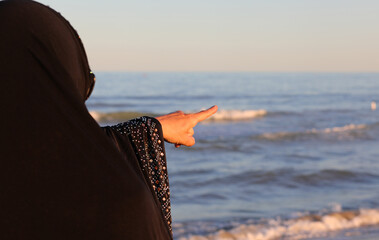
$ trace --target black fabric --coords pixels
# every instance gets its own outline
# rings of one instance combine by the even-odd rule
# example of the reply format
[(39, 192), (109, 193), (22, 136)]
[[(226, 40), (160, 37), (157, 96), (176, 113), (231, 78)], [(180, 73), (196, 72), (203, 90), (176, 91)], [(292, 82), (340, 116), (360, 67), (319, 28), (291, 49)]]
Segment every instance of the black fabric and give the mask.
[(162, 215), (139, 167), (137, 158), (129, 141), (123, 140), (123, 155), (118, 150), (88, 113), (84, 103), (88, 90), (92, 84), (87, 59), (81, 43), (75, 31), (66, 20), (53, 10), (38, 3), (24, 0), (8, 0), (0, 2), (0, 98), (1, 105), (0, 200), (0, 239), (163, 239), (171, 239), (171, 235), (162, 219)]
[(144, 175), (148, 186), (149, 186), (153, 195), (156, 196), (155, 200), (162, 212), (162, 216), (167, 224), (169, 231), (172, 232), (172, 228), (170, 192), (167, 164), (162, 127), (159, 121), (154, 118), (146, 116), (134, 119), (109, 127), (104, 127), (105, 132), (114, 142), (119, 149), (120, 152), (124, 153), (124, 149), (122, 148), (124, 139), (131, 142), (139, 163), (140, 168)]

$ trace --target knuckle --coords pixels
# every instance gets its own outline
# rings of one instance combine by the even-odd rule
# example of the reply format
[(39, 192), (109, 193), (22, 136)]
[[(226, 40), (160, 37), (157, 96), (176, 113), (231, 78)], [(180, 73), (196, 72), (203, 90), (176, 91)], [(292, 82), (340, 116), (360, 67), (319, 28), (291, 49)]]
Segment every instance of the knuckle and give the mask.
[(193, 128), (191, 128), (188, 133), (189, 133), (190, 136), (194, 135), (194, 131)]
[(191, 146), (195, 145), (195, 141), (196, 142), (194, 138), (193, 137), (189, 143), (189, 146)]

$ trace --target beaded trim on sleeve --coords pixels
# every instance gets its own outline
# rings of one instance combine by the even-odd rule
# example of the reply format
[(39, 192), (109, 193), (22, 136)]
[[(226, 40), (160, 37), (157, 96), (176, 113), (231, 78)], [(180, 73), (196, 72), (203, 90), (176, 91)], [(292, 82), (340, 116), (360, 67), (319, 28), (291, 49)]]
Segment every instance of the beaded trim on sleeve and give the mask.
[(148, 117), (143, 117), (135, 119), (110, 127), (123, 135), (128, 135), (136, 150), (137, 157), (139, 161), (142, 170), (148, 177), (151, 184), (160, 203), (163, 214), (171, 232), (172, 232), (171, 220), (171, 216), (170, 193), (166, 158), (164, 148), (164, 140), (157, 128), (156, 119)]

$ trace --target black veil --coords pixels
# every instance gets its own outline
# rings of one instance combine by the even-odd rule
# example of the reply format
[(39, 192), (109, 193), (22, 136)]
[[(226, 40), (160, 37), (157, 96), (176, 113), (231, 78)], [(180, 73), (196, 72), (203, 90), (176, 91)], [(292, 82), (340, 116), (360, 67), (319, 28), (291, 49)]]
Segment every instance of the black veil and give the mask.
[(160, 210), (140, 169), (131, 142), (124, 138), (122, 148), (123, 155), (89, 114), (84, 103), (93, 81), (85, 52), (77, 33), (60, 14), (49, 8), (36, 2), (25, 0), (0, 0), (0, 94), (1, 110), (0, 125), (1, 129), (0, 174), (0, 239), (9, 239), (171, 239), (171, 235), (162, 218)]

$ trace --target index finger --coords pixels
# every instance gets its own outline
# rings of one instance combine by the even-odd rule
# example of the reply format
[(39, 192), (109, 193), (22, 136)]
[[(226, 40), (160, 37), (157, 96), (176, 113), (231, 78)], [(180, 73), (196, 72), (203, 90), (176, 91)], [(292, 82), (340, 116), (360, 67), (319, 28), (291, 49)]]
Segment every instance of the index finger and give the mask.
[(201, 111), (197, 113), (194, 113), (193, 116), (197, 121), (198, 122), (200, 122), (208, 118), (217, 112), (218, 108), (218, 107), (219, 106), (215, 105), (210, 108), (206, 110)]

